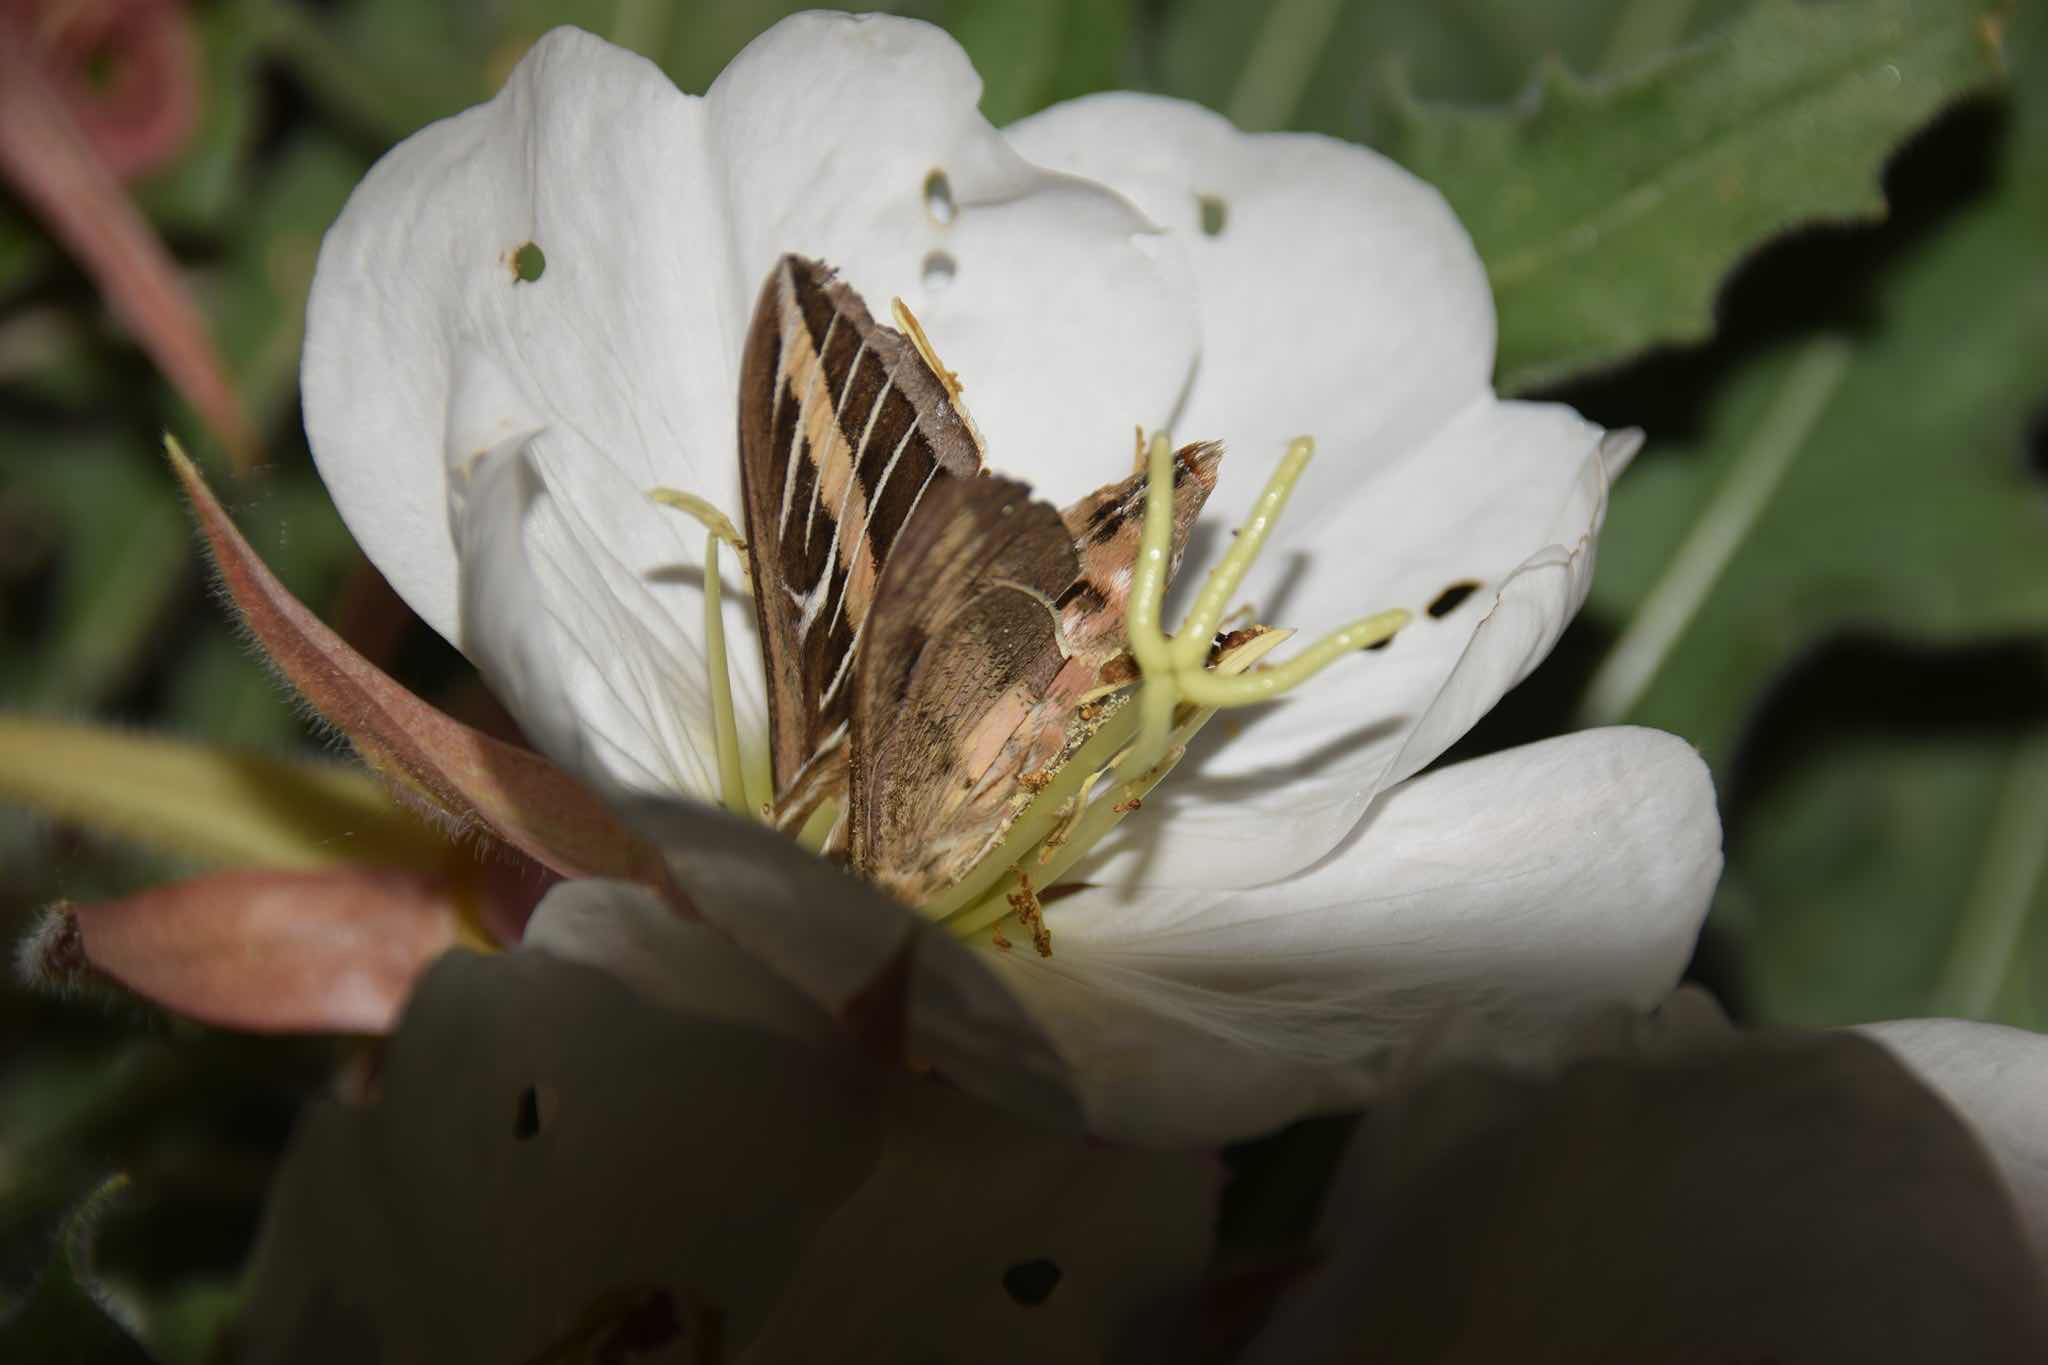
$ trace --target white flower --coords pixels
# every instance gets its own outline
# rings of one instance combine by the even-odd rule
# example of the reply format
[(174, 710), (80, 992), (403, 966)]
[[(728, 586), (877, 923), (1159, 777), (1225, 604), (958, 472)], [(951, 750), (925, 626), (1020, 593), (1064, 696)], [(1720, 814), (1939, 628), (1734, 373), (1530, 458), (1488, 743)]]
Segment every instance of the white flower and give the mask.
[[(1604, 729), (1422, 772), (1544, 657), (1585, 594), (1608, 481), (1633, 449), (1557, 405), (1501, 402), (1488, 387), (1495, 329), (1485, 277), (1468, 239), (1436, 193), (1372, 152), (1315, 136), (1247, 136), (1194, 105), (1126, 93), (1081, 99), (997, 132), (976, 113), (979, 79), (945, 34), (913, 21), (807, 14), (783, 22), (744, 51), (701, 99), (680, 94), (651, 64), (576, 32), (540, 41), (493, 102), (418, 133), (372, 170), (325, 241), (310, 307), (303, 376), (307, 427), (321, 472), (360, 543), (415, 610), (475, 660), (539, 747), (640, 813), (706, 914), (793, 979), (835, 982), (843, 939), (801, 928), (823, 890), (797, 857), (736, 862), (730, 826), (674, 799), (715, 800), (717, 782), (702, 636), (700, 534), (646, 492), (675, 486), (739, 514), (735, 420), (740, 342), (759, 283), (785, 251), (826, 260), (871, 302), (901, 296), (961, 379), (995, 465), (1059, 504), (1128, 473), (1133, 425), (1227, 444), (1220, 483), (1191, 545), (1189, 579), (1216, 555), (1291, 435), (1312, 433), (1321, 452), (1243, 594), (1268, 622), (1316, 631), (1386, 606), (1418, 616), (1387, 650), (1344, 660), (1285, 702), (1213, 724), (1186, 764), (1071, 874), (1079, 888), (1046, 907), (1056, 951), (983, 954), (1044, 1036), (1098, 1131), (1164, 1140), (1238, 1136), (1360, 1095), (1365, 1061), (1452, 1008), (1522, 1029), (1603, 1001), (1655, 1002), (1682, 968), (1719, 867), (1719, 831), (1706, 771), (1686, 744), (1649, 730)], [(732, 593), (725, 612), (741, 726), (765, 750), (764, 690), (751, 610)], [(1481, 587), (1441, 619), (1423, 610), (1456, 584)]]

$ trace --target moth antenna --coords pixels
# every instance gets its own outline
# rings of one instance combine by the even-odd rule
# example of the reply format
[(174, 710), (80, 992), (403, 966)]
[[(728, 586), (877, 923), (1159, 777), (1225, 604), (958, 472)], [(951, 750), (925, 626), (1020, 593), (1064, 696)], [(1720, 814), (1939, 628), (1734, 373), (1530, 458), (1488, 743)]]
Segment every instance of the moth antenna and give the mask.
[[(900, 297), (891, 297), (892, 316), (931, 372), (937, 377), (945, 390), (950, 406), (970, 433), (976, 448), (986, 451), (987, 443), (961, 397), (964, 388), (956, 374), (944, 365), (919, 321)], [(984, 468), (980, 472), (987, 475), (988, 470)]]
[(934, 375), (939, 378), (949, 397), (957, 407), (963, 388), (957, 375), (943, 364), (919, 321), (900, 297), (891, 297), (892, 316)]

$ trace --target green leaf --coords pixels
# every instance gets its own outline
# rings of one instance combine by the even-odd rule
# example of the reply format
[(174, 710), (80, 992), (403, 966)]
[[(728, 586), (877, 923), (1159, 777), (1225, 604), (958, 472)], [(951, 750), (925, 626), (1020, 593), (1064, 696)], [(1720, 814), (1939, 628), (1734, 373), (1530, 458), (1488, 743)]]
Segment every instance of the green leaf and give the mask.
[(227, 272), (214, 304), (221, 347), (252, 413), (266, 430), (297, 427), (297, 371), (306, 304), (321, 238), (368, 167), (367, 159), (334, 134), (311, 130), (288, 141), (265, 166), (263, 192), (250, 201), (233, 228)]
[(1932, 1016), (1990, 1020), (2036, 1030), (2048, 1029), (2048, 848), (2040, 834), (2048, 798), (2048, 648), (2038, 645), (1926, 653), (1862, 642), (1831, 649), (1783, 687), (1760, 720), (1752, 751), (1760, 756), (1734, 789), (1729, 870), (1715, 911), (1721, 928), (1740, 940), (1749, 969), (1744, 986), (1756, 1015), (1814, 1026)]
[(1582, 82), (1554, 61), (1545, 64), (1529, 97), (1515, 110), (1470, 111), (1423, 105), (1398, 82), (1391, 91), (1384, 149), (1442, 190), (1470, 230), (1488, 267), (1501, 319), (1497, 378), (1504, 389), (1521, 390), (1622, 359), (1654, 345), (1703, 339), (1713, 329), (1713, 302), (1723, 274), (1757, 244), (1799, 223), (1878, 218), (1885, 210), (1877, 175), (1890, 150), (1941, 107), (1991, 81), (1998, 70), (1997, 23), (1985, 0), (1875, 0), (1858, 5), (1765, 0), (1717, 37), (1612, 80)]
[(260, 112), (257, 28), (250, 21), (261, 0), (222, 0), (198, 9), (193, 17), (201, 69), (193, 75), (200, 91), (199, 121), (173, 161), (134, 186), (138, 204), (160, 229), (169, 232), (213, 228), (247, 202), (249, 159), (247, 155)]
[[(1635, 619), (1593, 685), (1592, 720), (1630, 719), (1684, 733), (1720, 768), (1766, 682), (1820, 637), (1852, 626), (1932, 643), (2048, 629), (2048, 537), (2024, 451), (2028, 422), (2048, 383), (2048, 281), (2038, 272), (2039, 233), (2032, 205), (2010, 192), (1970, 206), (1883, 279), (1875, 299), (1878, 327), (1859, 338), (1778, 349), (1748, 364), (1716, 405), (1700, 438), (1654, 452), (1615, 489), (1592, 606), (1595, 613)], [(1760, 455), (1772, 455), (1774, 413), (1819, 382), (1829, 390), (1769, 493), (1731, 538), (1727, 553), (1696, 562), (1688, 543), (1737, 495)], [(1649, 619), (1673, 591), (1698, 601), (1672, 629)], [(1649, 628), (1668, 632), (1656, 647), (1632, 658), (1633, 641)], [(1838, 345), (1844, 364), (1835, 378), (1815, 362)], [(1669, 587), (1680, 573), (1711, 578)]]
[[(2048, 628), (2048, 550), (2037, 427), (2048, 382), (2048, 283), (2038, 270), (2048, 151), (2048, 97), (2023, 78), (2009, 114), (1984, 109), (1950, 121), (1895, 168), (1901, 220), (1879, 232), (1825, 237), (1781, 251), (1737, 287), (1737, 304), (1761, 296), (1782, 320), (1788, 287), (1810, 271), (1850, 282), (1847, 306), (1829, 309), (1833, 330), (1746, 356), (1710, 395), (1704, 417), (1674, 443), (1656, 443), (1615, 490), (1588, 613), (1624, 628), (1591, 685), (1585, 721), (1632, 720), (1675, 730), (1700, 745), (1723, 781), (1730, 865), (1711, 923), (1745, 949), (1745, 987), (1759, 1016), (1812, 1024), (1951, 1013), (2039, 1028), (2048, 1023), (2048, 983), (2030, 963), (2048, 959), (2048, 912), (2037, 867), (2039, 780), (2022, 756), (2048, 719), (2048, 677), (2037, 663)], [(2016, 68), (2048, 49), (2035, 21), (2013, 31)], [(1934, 178), (1976, 190), (1929, 213)], [(1677, 372), (1648, 372), (1627, 393), (1674, 387)]]
[(10, 697), (36, 707), (84, 708), (97, 704), (125, 683), (187, 580), (190, 538), (159, 474), (118, 441), (23, 430), (0, 432), (0, 464), (21, 506), (7, 512), (32, 534), (49, 537), (48, 553), (55, 556), (53, 599), (39, 634), (0, 670)]
[[(1538, 60), (1552, 58), (1580, 71), (1595, 70), (1625, 7), (1617, 0), (1583, 0), (1570, 4), (1532, 5), (1523, 0), (1462, 0), (1455, 4), (1336, 4), (1315, 0), (1281, 6), (1249, 5), (1239, 0), (1183, 0), (1156, 18), (1155, 80), (1166, 92), (1230, 112), (1249, 126), (1309, 129), (1378, 145), (1381, 119), (1371, 95), (1391, 67), (1398, 66), (1428, 98), (1467, 104), (1504, 103), (1525, 85)], [(1732, 0), (1709, 0), (1694, 7), (1681, 32), (1719, 20)]]

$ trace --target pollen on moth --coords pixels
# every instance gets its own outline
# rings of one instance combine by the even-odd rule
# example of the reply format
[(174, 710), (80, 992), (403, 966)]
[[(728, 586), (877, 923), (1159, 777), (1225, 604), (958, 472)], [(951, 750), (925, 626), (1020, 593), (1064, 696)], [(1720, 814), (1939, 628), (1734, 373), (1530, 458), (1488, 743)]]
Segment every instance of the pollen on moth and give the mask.
[(1031, 935), (1034, 949), (1041, 958), (1050, 958), (1052, 954), (1052, 934), (1044, 919), (1042, 905), (1027, 873), (1020, 867), (1014, 870), (1019, 890), (1006, 895), (1006, 900), (1019, 922)]

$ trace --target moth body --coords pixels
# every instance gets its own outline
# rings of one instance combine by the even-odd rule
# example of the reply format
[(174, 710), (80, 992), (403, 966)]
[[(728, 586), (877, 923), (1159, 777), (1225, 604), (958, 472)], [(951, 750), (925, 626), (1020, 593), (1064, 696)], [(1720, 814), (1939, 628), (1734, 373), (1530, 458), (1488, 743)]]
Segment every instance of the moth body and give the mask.
[[(957, 883), (994, 850), (1037, 794), (1120, 705), (1138, 674), (1128, 655), (1123, 621), (1141, 539), (1148, 480), (1140, 473), (1104, 487), (1059, 512), (1016, 481), (989, 474), (978, 430), (916, 321), (898, 304), (903, 333), (877, 324), (858, 295), (823, 265), (791, 254), (778, 262), (760, 292), (744, 352), (739, 409), (741, 479), (754, 598), (768, 668), (775, 823), (793, 830), (829, 801), (843, 812), (844, 851), (856, 872), (915, 906)], [(1221, 447), (1206, 443), (1178, 451), (1173, 474), (1173, 562), (1214, 484)]]

